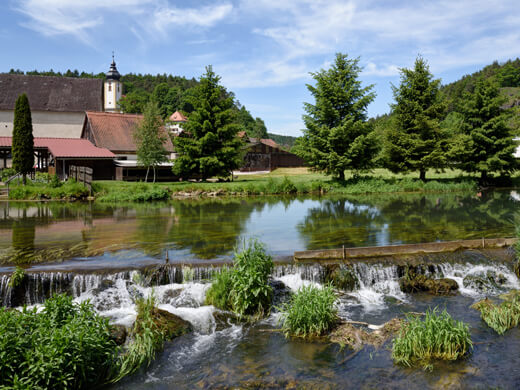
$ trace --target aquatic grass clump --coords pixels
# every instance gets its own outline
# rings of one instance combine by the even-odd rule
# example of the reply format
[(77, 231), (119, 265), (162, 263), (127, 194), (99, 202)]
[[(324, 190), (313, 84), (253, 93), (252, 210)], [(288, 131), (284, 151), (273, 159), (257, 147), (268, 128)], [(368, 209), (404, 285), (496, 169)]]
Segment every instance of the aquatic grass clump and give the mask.
[(46, 301), (41, 312), (37, 312), (37, 308), (29, 309), (25, 308), (21, 311), (0, 308), (0, 388), (51, 389), (77, 389), (98, 387), (109, 378), (118, 349), (110, 334), (111, 328), (107, 319), (100, 317), (89, 303), (74, 303), (71, 297), (64, 295), (56, 295)]
[(9, 287), (14, 288), (18, 287), (23, 281), (25, 277), (25, 271), (22, 267), (18, 266), (16, 266), (15, 270), (12, 274), (9, 280)]
[(223, 267), (220, 272), (215, 275), (212, 283), (209, 289), (207, 290), (205, 300), (205, 304), (214, 306), (220, 309), (225, 310), (231, 310), (234, 308), (232, 306), (231, 293), (233, 285), (233, 276), (234, 270), (226, 267)]
[(490, 327), (496, 331), (500, 336), (508, 330), (519, 325), (520, 321), (520, 296), (514, 296), (511, 300), (507, 300), (498, 305), (488, 302), (484, 304), (477, 304), (473, 307), (481, 311), (481, 317), (486, 323)]
[(301, 287), (291, 298), (289, 302), (282, 305), (281, 309), (283, 313), (280, 320), (282, 324), (282, 330), (286, 336), (297, 336), (302, 337), (315, 336), (319, 336), (330, 330), (337, 320), (337, 309), (335, 305), (336, 299), (331, 285), (330, 284), (321, 288), (311, 285)]
[(154, 358), (156, 352), (162, 348), (166, 338), (166, 334), (164, 330), (159, 328), (154, 320), (153, 313), (156, 307), (156, 298), (152, 292), (146, 299), (142, 298), (136, 301), (136, 307), (137, 315), (132, 332), (134, 337), (133, 342), (129, 344), (127, 351), (119, 357), (115, 370), (114, 377), (111, 382), (114, 383), (126, 376), (134, 373), (142, 366), (148, 366)]
[(211, 304), (220, 309), (225, 310), (232, 310), (240, 316), (260, 316), (265, 314), (270, 310), (273, 294), (272, 288), (269, 284), (269, 278), (274, 266), (271, 256), (266, 253), (265, 246), (257, 240), (252, 239), (248, 243), (244, 242), (244, 248), (239, 252), (236, 248), (233, 261), (233, 268), (225, 268), (215, 276), (212, 284), (206, 294), (206, 303)]
[(407, 366), (421, 365), (426, 369), (432, 369), (431, 364), (433, 360), (456, 360), (468, 354), (473, 345), (470, 336), (469, 328), (464, 322), (455, 320), (444, 310), (439, 314), (436, 308), (425, 313), (424, 320), (416, 316), (407, 316), (407, 320), (397, 337), (393, 340), (392, 357), (395, 363)]

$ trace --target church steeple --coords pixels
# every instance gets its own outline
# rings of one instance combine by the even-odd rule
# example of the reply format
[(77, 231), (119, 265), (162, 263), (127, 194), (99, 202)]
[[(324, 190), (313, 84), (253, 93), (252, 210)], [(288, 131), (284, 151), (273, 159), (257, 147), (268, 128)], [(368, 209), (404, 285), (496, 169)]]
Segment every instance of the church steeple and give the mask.
[(109, 70), (106, 74), (106, 79), (104, 83), (104, 107), (105, 111), (110, 112), (119, 112), (118, 102), (121, 97), (122, 91), (122, 84), (120, 81), (121, 76), (117, 69), (116, 64), (114, 58), (114, 53), (112, 53), (112, 62)]
[(109, 71), (106, 74), (106, 79), (119, 80), (121, 76), (117, 69), (116, 64), (114, 58), (114, 53), (112, 53), (112, 63), (111, 63)]

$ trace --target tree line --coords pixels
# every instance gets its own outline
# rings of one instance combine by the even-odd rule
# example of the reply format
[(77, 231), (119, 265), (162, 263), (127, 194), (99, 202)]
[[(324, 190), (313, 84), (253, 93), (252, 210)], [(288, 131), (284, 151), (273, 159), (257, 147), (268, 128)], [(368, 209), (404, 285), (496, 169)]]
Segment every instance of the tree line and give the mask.
[(307, 86), (315, 102), (304, 104), (305, 114), (303, 118), (306, 127), (294, 150), (314, 169), (334, 176), (341, 180), (345, 179), (345, 170), (351, 170), (358, 174), (379, 166), (385, 167), (395, 173), (419, 172), (419, 177), (425, 181), (428, 169), (457, 168), (469, 173), (479, 173), (481, 182), (486, 183), (492, 174), (506, 176), (518, 168), (518, 162), (513, 155), (515, 148), (513, 131), (506, 123), (511, 113), (504, 106), (507, 100), (500, 92), (500, 81), (513, 70), (519, 73), (520, 69), (508, 64), (504, 71), (496, 72), (496, 78), (475, 77), (473, 87), (463, 91), (453, 110), (449, 110), (450, 101), (442, 91), (440, 80), (434, 78), (425, 59), (419, 56), (413, 67), (400, 69), (400, 84), (392, 87), (394, 100), (390, 114), (375, 120), (367, 120), (367, 108), (374, 98), (373, 85), (363, 86), (358, 78), (361, 71), (358, 59), (350, 59), (346, 54), (338, 53), (332, 66), (311, 74), (316, 83)]

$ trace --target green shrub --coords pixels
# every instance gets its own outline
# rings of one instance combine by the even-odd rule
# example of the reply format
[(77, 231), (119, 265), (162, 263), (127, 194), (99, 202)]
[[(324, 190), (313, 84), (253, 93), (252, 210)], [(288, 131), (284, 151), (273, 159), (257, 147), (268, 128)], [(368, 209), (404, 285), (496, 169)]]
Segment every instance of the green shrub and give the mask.
[(111, 340), (108, 320), (97, 315), (89, 303), (74, 304), (72, 298), (65, 295), (59, 295), (46, 300), (42, 313), (37, 313), (36, 309), (31, 310), (24, 308), (22, 312), (0, 308), (0, 387), (55, 389), (71, 389), (90, 388), (98, 386), (106, 381), (114, 361), (117, 350), (115, 343)]
[(445, 360), (456, 360), (466, 355), (473, 346), (471, 341), (469, 329), (467, 325), (461, 321), (454, 320), (445, 310), (439, 314), (436, 308), (427, 311), (423, 321), (420, 317), (408, 316), (407, 321), (401, 330), (398, 336), (393, 340), (392, 357), (395, 362), (406, 366), (421, 365), (426, 369), (432, 369), (431, 362), (436, 359)]
[(214, 277), (211, 287), (207, 290), (205, 300), (206, 305), (212, 305), (220, 309), (225, 310), (232, 310), (232, 306), (231, 293), (233, 283), (232, 278), (234, 270), (225, 267), (218, 273)]
[(337, 309), (335, 305), (336, 299), (331, 284), (320, 288), (310, 285), (302, 287), (293, 295), (288, 303), (284, 304), (281, 308), (283, 312), (281, 317), (282, 329), (286, 336), (299, 336), (303, 337), (312, 336), (319, 336), (330, 330), (335, 323), (337, 318)]
[(3, 168), (1, 172), (1, 178), (2, 182), (4, 182), (17, 173), (15, 169), (13, 168)]
[(268, 282), (270, 276), (274, 266), (271, 256), (266, 253), (264, 245), (256, 240), (250, 240), (246, 245), (244, 242), (244, 249), (238, 253), (235, 250), (234, 261), (234, 271), (232, 275), (232, 288), (231, 293), (233, 310), (240, 315), (248, 315), (263, 314), (269, 311), (272, 299), (272, 289)]
[(25, 271), (22, 267), (16, 266), (15, 270), (11, 276), (9, 282), (9, 287), (14, 288), (15, 288), (21, 284), (25, 276)]

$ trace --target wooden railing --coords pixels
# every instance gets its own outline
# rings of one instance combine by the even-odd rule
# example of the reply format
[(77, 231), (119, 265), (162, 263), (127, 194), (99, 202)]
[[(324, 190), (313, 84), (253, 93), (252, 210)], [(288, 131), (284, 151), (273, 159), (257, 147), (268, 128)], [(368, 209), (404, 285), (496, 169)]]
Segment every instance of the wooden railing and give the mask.
[(83, 183), (90, 190), (92, 190), (93, 169), (89, 167), (71, 165), (69, 168), (69, 178), (73, 178), (78, 182)]

